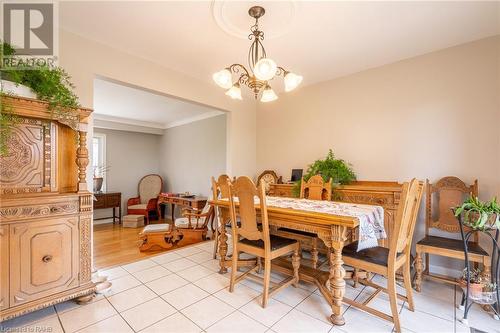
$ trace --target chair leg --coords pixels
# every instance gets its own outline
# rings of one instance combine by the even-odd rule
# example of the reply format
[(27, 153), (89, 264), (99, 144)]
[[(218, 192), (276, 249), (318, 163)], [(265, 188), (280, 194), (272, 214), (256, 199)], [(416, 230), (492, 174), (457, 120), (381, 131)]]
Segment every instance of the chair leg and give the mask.
[(415, 266), (416, 271), (415, 284), (415, 288), (417, 292), (421, 292), (422, 274), (423, 270), (423, 266), (422, 255), (420, 251), (417, 251), (416, 253)]
[(410, 263), (408, 260), (403, 267), (403, 276), (404, 284), (406, 291), (406, 295), (408, 302), (409, 309), (410, 311), (414, 311), (414, 304), (412, 292), (413, 292), (412, 288), (411, 279), (410, 267)]
[(294, 283), (292, 284), (294, 287), (298, 287), (299, 279), (300, 258), (299, 252), (300, 246), (298, 245), (295, 249), (293, 254), (292, 257), (292, 262), (294, 277)]
[(391, 311), (394, 324), (395, 331), (399, 333), (401, 332), (397, 302), (396, 287), (396, 274), (395, 269), (391, 268), (389, 268), (389, 273), (387, 278), (388, 286), (388, 294), (390, 301)]
[[(486, 281), (490, 281), (491, 279), (491, 270), (489, 257), (484, 257), (483, 260), (483, 271), (482, 275), (483, 277)], [(484, 259), (487, 258), (489, 259)]]
[(260, 274), (262, 273), (262, 259), (261, 257), (257, 257), (257, 264), (258, 268), (257, 273)]
[(264, 268), (264, 288), (262, 300), (262, 307), (264, 308), (267, 306), (269, 295), (270, 278), (271, 272), (271, 260), (268, 258), (264, 258), (264, 263), (265, 261)]
[(318, 255), (317, 242), (317, 238), (313, 238), (312, 243), (311, 251), (312, 261), (312, 265), (315, 270), (317, 268), (318, 260)]
[(352, 278), (353, 282), (353, 288), (357, 288), (359, 279), (359, 269), (357, 268), (353, 268), (353, 274)]
[(232, 292), (234, 291), (235, 280), (236, 278), (236, 274), (238, 270), (237, 267), (239, 252), (237, 251), (234, 253), (233, 251), (232, 262), (232, 267), (230, 275), (230, 286), (229, 291)]
[(219, 238), (219, 232), (218, 228), (216, 228), (214, 236), (214, 246), (213, 255), (213, 259), (216, 259), (217, 257), (218, 246)]

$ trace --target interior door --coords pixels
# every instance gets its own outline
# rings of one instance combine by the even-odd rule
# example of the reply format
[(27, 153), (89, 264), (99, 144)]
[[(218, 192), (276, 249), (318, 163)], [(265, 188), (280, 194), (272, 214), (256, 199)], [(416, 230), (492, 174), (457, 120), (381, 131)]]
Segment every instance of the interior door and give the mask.
[(12, 224), (10, 230), (10, 305), (14, 306), (37, 299), (78, 286), (79, 248), (78, 217), (73, 216), (26, 223)]

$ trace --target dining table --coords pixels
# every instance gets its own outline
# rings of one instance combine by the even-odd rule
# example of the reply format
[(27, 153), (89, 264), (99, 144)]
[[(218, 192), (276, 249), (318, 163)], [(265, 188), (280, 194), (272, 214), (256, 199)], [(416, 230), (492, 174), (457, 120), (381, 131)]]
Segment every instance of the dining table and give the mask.
[[(343, 265), (342, 254), (342, 249), (357, 227), (358, 250), (379, 245), (377, 240), (387, 238), (384, 226), (384, 211), (380, 206), (329, 201), (322, 201), (294, 198), (289, 198), (266, 196), (266, 202), (269, 225), (272, 233), (273, 228), (284, 228), (313, 233), (324, 243), (329, 252), (329, 270), (325, 271), (307, 266), (301, 265), (299, 275), (300, 280), (315, 284), (331, 307), (330, 321), (336, 325), (344, 325), (345, 323), (342, 310), (346, 284), (345, 279), (350, 277), (351, 273), (347, 273)], [(217, 198), (208, 202), (216, 207), (219, 223), (219, 259), (220, 269), (219, 273), (225, 274), (232, 261), (228, 258), (228, 238), (226, 226), (230, 220), (229, 207), (229, 200)], [(272, 261), (272, 270), (290, 275), (294, 274), (290, 261), (283, 258), (279, 258)], [(248, 266), (254, 264), (248, 260), (238, 260), (238, 266)], [(258, 217), (260, 214), (260, 207), (257, 199), (255, 205)], [(237, 209), (238, 204), (236, 200), (235, 204)]]

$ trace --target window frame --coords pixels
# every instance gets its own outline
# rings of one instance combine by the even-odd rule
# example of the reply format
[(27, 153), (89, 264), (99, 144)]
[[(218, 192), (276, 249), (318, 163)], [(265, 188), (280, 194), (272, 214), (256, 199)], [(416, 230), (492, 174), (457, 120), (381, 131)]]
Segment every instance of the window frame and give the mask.
[[(98, 160), (96, 165), (94, 159), (95, 158), (92, 158), (92, 175), (94, 178), (94, 168), (99, 165), (99, 161), (101, 166), (106, 166), (106, 134), (102, 133), (95, 133), (94, 131), (92, 139), (92, 157), (95, 157), (94, 156), (94, 139), (98, 139), (99, 143), (98, 142), (98, 147), (100, 148), (98, 152)], [(102, 191), (105, 191), (107, 187), (107, 171), (103, 176), (102, 175), (103, 179)]]

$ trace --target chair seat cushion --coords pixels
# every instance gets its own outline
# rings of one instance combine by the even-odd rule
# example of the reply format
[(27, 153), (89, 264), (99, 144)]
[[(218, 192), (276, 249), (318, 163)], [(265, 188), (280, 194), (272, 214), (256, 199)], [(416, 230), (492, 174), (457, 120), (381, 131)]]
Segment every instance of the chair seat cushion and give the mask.
[(143, 229), (142, 233), (150, 233), (167, 232), (171, 231), (171, 225), (166, 223), (162, 223), (164, 224), (152, 224), (148, 225)]
[(135, 210), (133, 209), (140, 210), (146, 210), (147, 206), (147, 204), (136, 204), (138, 205), (133, 205), (126, 207), (129, 209)]
[[(460, 239), (452, 239), (444, 237), (434, 236), (426, 236), (416, 244), (422, 245), (444, 249), (446, 249), (460, 252), (464, 251), (463, 241)], [(481, 248), (481, 246), (474, 242), (469, 242), (468, 247), (468, 252), (480, 255), (484, 255), (487, 256), (488, 254), (485, 250)]]
[[(271, 245), (271, 250), (276, 250), (281, 248), (292, 244), (297, 243), (297, 241), (293, 239), (286, 238), (278, 236), (271, 235), (270, 237)], [(259, 239), (260, 240), (255, 240), (241, 239), (239, 242), (243, 244), (249, 245), (255, 247), (262, 248), (263, 250), (264, 246), (264, 241)]]
[(279, 228), (280, 231), (288, 232), (297, 234), (310, 237), (317, 237), (317, 235), (316, 234), (304, 231), (297, 230), (286, 228)]
[[(358, 251), (357, 252), (358, 245), (358, 241), (351, 243), (344, 247), (342, 253), (343, 257), (348, 257), (364, 261), (383, 266), (388, 266), (388, 259), (389, 249), (379, 246)], [(402, 254), (399, 252), (398, 257)]]

